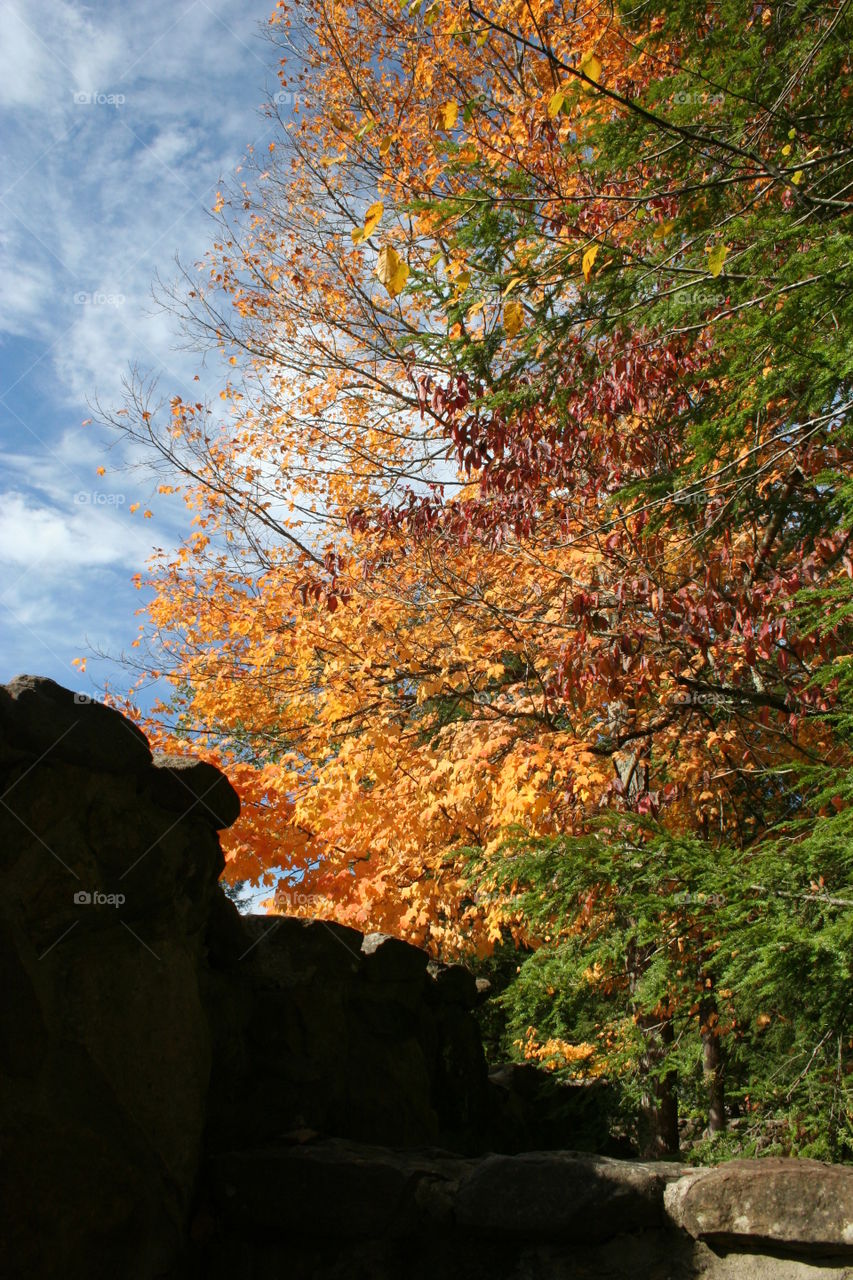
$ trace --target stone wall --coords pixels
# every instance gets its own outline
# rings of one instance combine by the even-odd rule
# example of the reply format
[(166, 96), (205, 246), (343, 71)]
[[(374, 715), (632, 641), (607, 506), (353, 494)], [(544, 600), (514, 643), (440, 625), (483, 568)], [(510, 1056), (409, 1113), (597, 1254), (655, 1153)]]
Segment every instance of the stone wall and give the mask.
[(153, 757), (144, 736), (120, 714), (43, 679), (23, 676), (0, 689), (0, 943), (4, 976), (0, 1020), (0, 1274), (32, 1280), (306, 1277), (466, 1276), (513, 1277), (596, 1275), (853, 1275), (853, 1171), (801, 1162), (741, 1162), (705, 1173), (524, 1147), (583, 1145), (600, 1094), (580, 1089), (546, 1111), (530, 1071), (488, 1073), (472, 1010), (479, 995), (466, 969), (429, 964), (426, 954), (394, 938), (359, 933), (328, 922), (240, 915), (216, 885), (223, 866), (217, 831), (236, 820), (239, 798), (216, 768), (188, 757)]

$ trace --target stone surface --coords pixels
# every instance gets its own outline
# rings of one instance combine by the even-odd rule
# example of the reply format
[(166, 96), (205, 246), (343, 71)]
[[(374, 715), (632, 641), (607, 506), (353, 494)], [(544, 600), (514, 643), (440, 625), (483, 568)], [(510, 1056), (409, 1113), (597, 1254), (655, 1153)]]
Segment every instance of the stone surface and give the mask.
[(853, 1168), (829, 1165), (814, 1161), (767, 1158), (752, 1160), (737, 1160), (711, 1169), (695, 1171), (667, 1189), (666, 1211), (673, 1222), (697, 1239), (729, 1248), (769, 1246), (817, 1254), (849, 1255), (853, 1260)]
[(565, 1082), (557, 1081), (551, 1073), (534, 1063), (504, 1063), (491, 1068), (489, 1075), (496, 1132), (500, 1132), (501, 1150), (512, 1151), (551, 1148), (568, 1148), (612, 1156), (629, 1157), (636, 1154), (629, 1142), (614, 1135), (617, 1100), (611, 1085), (603, 1080)]
[(361, 951), (366, 960), (365, 972), (369, 980), (385, 982), (416, 982), (422, 984), (428, 963), (428, 956), (424, 951), (392, 936), (380, 933), (371, 933), (364, 936)]
[(292, 1280), (342, 1280), (347, 1275), (369, 1280), (433, 1280), (437, 1275), (450, 1280), (695, 1280), (851, 1280), (853, 1272), (840, 1257), (811, 1256), (807, 1261), (747, 1252), (720, 1254), (669, 1224), (663, 1208), (667, 1190), (690, 1182), (693, 1172), (680, 1165), (613, 1161), (565, 1152), (534, 1152), (512, 1157), (463, 1157), (435, 1149), (403, 1151), (307, 1135), (305, 1142), (221, 1154), (212, 1164), (207, 1211), (214, 1230), (204, 1260), (205, 1280), (231, 1280), (235, 1274), (286, 1275)]
[(144, 779), (151, 768), (147, 741), (116, 712), (92, 703), (75, 703), (73, 694), (45, 680), (15, 680), (2, 698), (2, 730), (27, 750), (3, 759), (3, 803), (0, 807), (0, 957), (4, 995), (0, 1005), (0, 1135), (4, 1231), (0, 1233), (0, 1274), (27, 1277), (127, 1276), (133, 1280), (164, 1274), (181, 1243), (199, 1164), (210, 1069), (210, 1031), (199, 988), (204, 928), (224, 861), (215, 832), (194, 816), (181, 821), (152, 802)]
[(582, 1242), (604, 1240), (615, 1234), (660, 1227), (663, 1222), (663, 1193), (668, 1180), (681, 1176), (685, 1167), (675, 1164), (641, 1164), (562, 1152), (530, 1152), (513, 1156), (493, 1155), (484, 1158), (460, 1188), (456, 1203), (456, 1216), (460, 1225), (479, 1230), (547, 1239), (555, 1236)]
[(152, 791), (156, 803), (169, 810), (184, 815), (197, 816), (216, 829), (223, 829), (232, 825), (240, 815), (240, 799), (225, 775), (213, 764), (190, 757), (156, 752), (152, 760), (156, 770), (152, 775)]
[(447, 965), (430, 962), (427, 969), (433, 981), (435, 991), (439, 998), (448, 1003), (457, 1004), (465, 1008), (474, 1008), (478, 1002), (478, 989), (477, 982), (471, 972), (461, 964)]
[(308, 1235), (326, 1233), (348, 1238), (410, 1235), (429, 1228), (445, 1227), (451, 1222), (453, 1198), (459, 1182), (475, 1163), (447, 1153), (404, 1151), (331, 1139), (302, 1145), (281, 1145), (220, 1155), (213, 1163), (212, 1190), (224, 1219)]
[(5, 742), (14, 750), (25, 751), (45, 760), (78, 763), (89, 768), (110, 773), (130, 772), (147, 768), (151, 761), (151, 752), (144, 734), (116, 710), (65, 688), (45, 677), (21, 675), (9, 682), (0, 698), (0, 731)]
[(481, 1142), (489, 1098), (486, 1068), (476, 1023), (468, 1009), (431, 999), (426, 954), (395, 938), (361, 933), (326, 921), (263, 916), (239, 916), (231, 905), (218, 900), (208, 930), (207, 1004), (215, 1038), (213, 1091), (215, 1116), (210, 1137), (215, 1150), (227, 1149), (239, 1141), (261, 1143), (272, 1135), (304, 1127), (349, 1138), (400, 1145), (449, 1141), (464, 1146)]

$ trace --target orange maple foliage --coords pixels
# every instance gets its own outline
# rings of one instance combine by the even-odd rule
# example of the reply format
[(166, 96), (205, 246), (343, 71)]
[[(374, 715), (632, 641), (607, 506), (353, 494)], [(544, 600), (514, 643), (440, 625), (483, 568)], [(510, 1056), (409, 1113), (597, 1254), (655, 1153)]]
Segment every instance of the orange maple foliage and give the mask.
[[(395, 932), (446, 956), (526, 931), (510, 899), (469, 885), (462, 848), (495, 849), (512, 826), (537, 835), (584, 832), (605, 808), (654, 805), (672, 827), (745, 843), (762, 826), (762, 811), (750, 779), (821, 738), (809, 723), (792, 726), (783, 706), (711, 723), (702, 681), (716, 665), (735, 681), (751, 662), (731, 616), (719, 615), (700, 638), (689, 621), (737, 563), (756, 564), (759, 523), (726, 532), (709, 555), (677, 508), (652, 536), (642, 515), (606, 521), (592, 489), (569, 506), (542, 482), (532, 537), (507, 529), (501, 538), (409, 537), (405, 526), (352, 523), (352, 512), (377, 509), (403, 484), (453, 490), (456, 511), (479, 500), (483, 458), (474, 450), (457, 470), (443, 406), (424, 393), (424, 379), (446, 374), (447, 337), (503, 334), (499, 365), (549, 284), (547, 271), (524, 294), (476, 295), (471, 264), (435, 203), (470, 193), (466, 174), (476, 165), (532, 178), (544, 219), (575, 199), (583, 209), (576, 226), (556, 229), (547, 269), (573, 270), (579, 288), (604, 267), (604, 255), (644, 237), (666, 240), (667, 209), (642, 227), (621, 206), (591, 199), (577, 150), (563, 147), (613, 110), (612, 93), (630, 99), (657, 73), (655, 59), (621, 30), (609, 7), (590, 3), (557, 21), (550, 3), (497, 3), (488, 16), (437, 1), (418, 13), (336, 3), (277, 7), (272, 30), (283, 51), (282, 86), (298, 102), (253, 191), (217, 198), (223, 228), (202, 277), (176, 305), (239, 365), (240, 378), (225, 388), (218, 422), (205, 405), (174, 399), (165, 429), (141, 397), (135, 431), (159, 449), (169, 477), (182, 472), (195, 530), (176, 554), (155, 562), (145, 628), (156, 666), (175, 683), (175, 701), (154, 716), (161, 729), (217, 752), (243, 797), (243, 816), (226, 838), (229, 880), (281, 874), (276, 901), (282, 909)], [(646, 386), (644, 412), (591, 420), (589, 450), (654, 469), (673, 393), (671, 370)], [(504, 272), (535, 277), (540, 243), (518, 241)], [(705, 524), (726, 508), (730, 480), (711, 476), (701, 514)], [(433, 333), (442, 340), (435, 362), (412, 341)], [(782, 463), (767, 468), (760, 482), (770, 490), (786, 479)], [(406, 283), (439, 278), (445, 302)], [(470, 308), (448, 328), (447, 309), (470, 295)], [(546, 25), (552, 58), (528, 48)]]

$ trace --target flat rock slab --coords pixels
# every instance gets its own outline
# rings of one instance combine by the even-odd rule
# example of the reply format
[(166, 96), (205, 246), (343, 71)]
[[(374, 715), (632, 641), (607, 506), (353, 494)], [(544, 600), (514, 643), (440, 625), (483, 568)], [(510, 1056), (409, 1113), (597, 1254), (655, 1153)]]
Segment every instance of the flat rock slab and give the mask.
[(668, 1182), (684, 1174), (684, 1166), (678, 1164), (638, 1163), (560, 1151), (524, 1153), (516, 1156), (494, 1155), (482, 1158), (460, 1187), (455, 1203), (458, 1224), (469, 1229), (541, 1239), (556, 1238), (583, 1243), (599, 1241), (621, 1234), (664, 1225), (663, 1197)]
[(220, 1208), (230, 1220), (304, 1233), (324, 1232), (354, 1238), (428, 1235), (438, 1229), (507, 1239), (560, 1240), (583, 1244), (602, 1241), (634, 1231), (664, 1227), (663, 1195), (668, 1180), (682, 1174), (685, 1166), (623, 1162), (566, 1152), (538, 1152), (515, 1156), (462, 1157), (432, 1149), (410, 1151), (369, 1146), (332, 1138), (300, 1145), (279, 1145), (221, 1155), (213, 1163), (213, 1183)]
[(695, 1238), (713, 1245), (734, 1249), (771, 1247), (816, 1255), (853, 1256), (853, 1168), (808, 1160), (766, 1158), (734, 1161), (714, 1168), (695, 1171), (666, 1188), (665, 1209), (671, 1221)]
[(64, 688), (49, 678), (21, 675), (0, 688), (0, 734), (11, 748), (47, 762), (59, 761), (82, 766), (97, 772), (126, 773), (145, 770), (151, 764), (151, 754), (146, 737), (132, 722), (116, 710), (80, 694)]
[(360, 1238), (410, 1235), (449, 1219), (452, 1192), (470, 1162), (450, 1154), (397, 1150), (332, 1139), (301, 1145), (276, 1145), (248, 1151), (222, 1154), (213, 1161), (211, 1181), (218, 1206), (228, 1220), (260, 1227), (274, 1227), (307, 1236)]

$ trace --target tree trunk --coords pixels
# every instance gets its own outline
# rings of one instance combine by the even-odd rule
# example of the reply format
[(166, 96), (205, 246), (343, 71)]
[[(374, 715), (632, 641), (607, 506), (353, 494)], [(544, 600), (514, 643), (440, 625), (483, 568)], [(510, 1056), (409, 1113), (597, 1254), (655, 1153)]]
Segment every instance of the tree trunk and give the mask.
[(673, 1071), (657, 1074), (667, 1048), (674, 1041), (674, 1030), (670, 1019), (644, 1018), (640, 1022), (647, 1040), (647, 1047), (641, 1059), (641, 1070), (646, 1077), (646, 1086), (641, 1099), (642, 1127), (640, 1138), (640, 1154), (645, 1157), (658, 1158), (677, 1155), (679, 1151), (677, 1073)]
[[(641, 1156), (656, 1158), (677, 1155), (679, 1150), (677, 1081), (676, 1071), (660, 1072), (667, 1050), (674, 1040), (674, 1030), (671, 1018), (658, 1012), (644, 1014), (632, 1000), (635, 1019), (643, 1034), (645, 1046), (640, 1058), (639, 1067), (643, 1088), (640, 1105), (639, 1148)], [(626, 968), (631, 996), (636, 993), (642, 974), (648, 963), (648, 948), (639, 948), (632, 940), (629, 944), (626, 956)]]
[(717, 1008), (715, 998), (711, 995), (702, 1000), (700, 1006), (700, 1033), (702, 1045), (704, 1079), (708, 1098), (708, 1120), (707, 1133), (713, 1134), (725, 1131), (727, 1124), (725, 1097), (724, 1064), (720, 1040)]

